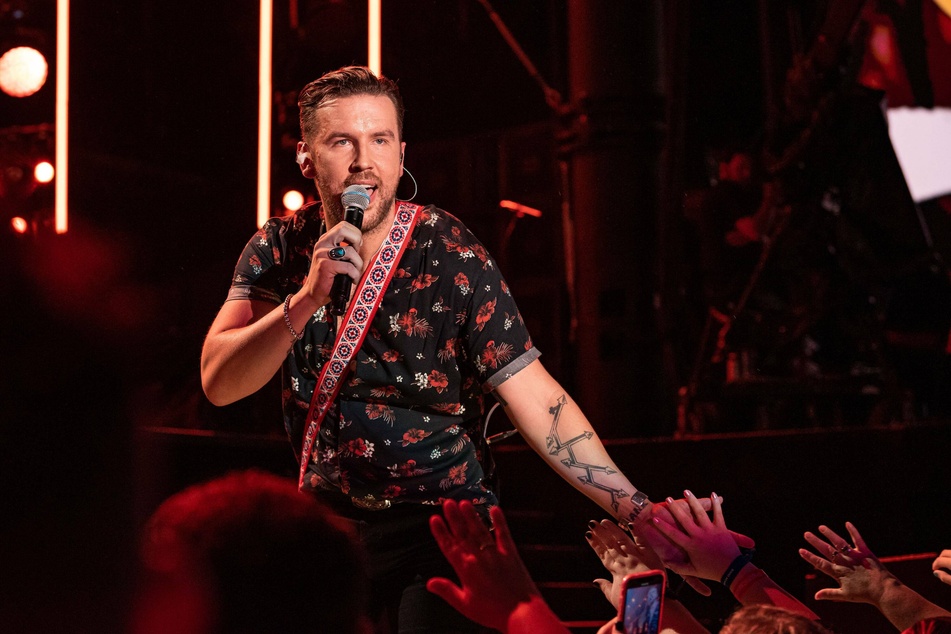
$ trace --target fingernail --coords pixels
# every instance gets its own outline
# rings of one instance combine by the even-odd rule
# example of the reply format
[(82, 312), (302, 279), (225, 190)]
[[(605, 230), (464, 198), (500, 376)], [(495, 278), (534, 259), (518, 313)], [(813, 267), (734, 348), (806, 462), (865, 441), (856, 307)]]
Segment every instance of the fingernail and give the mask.
[(594, 528), (597, 526), (597, 522), (593, 520), (589, 520), (588, 525), (590, 528)]
[(936, 570), (932, 572), (935, 577), (939, 577), (939, 571)]
[(593, 536), (593, 534), (589, 531), (588, 530), (585, 534), (585, 538), (588, 540), (591, 540)]
[(693, 495), (691, 491), (689, 490), (684, 490), (684, 496), (690, 498), (688, 497), (693, 497)]
[(713, 499), (718, 499), (719, 496), (714, 492), (712, 492), (711, 495)]
[(665, 501), (669, 504), (673, 504), (674, 503), (674, 499), (673, 498), (668, 496)]

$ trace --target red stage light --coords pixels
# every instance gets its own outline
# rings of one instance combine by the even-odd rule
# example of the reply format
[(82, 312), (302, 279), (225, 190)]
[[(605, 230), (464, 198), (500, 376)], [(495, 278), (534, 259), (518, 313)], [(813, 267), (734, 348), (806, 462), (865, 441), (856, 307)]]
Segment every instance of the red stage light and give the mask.
[(304, 205), (304, 197), (301, 192), (292, 189), (287, 191), (282, 198), (282, 203), (287, 211), (292, 212), (299, 210)]
[(48, 67), (45, 57), (35, 49), (23, 46), (7, 50), (0, 58), (0, 88), (7, 94), (14, 97), (27, 97), (37, 92), (45, 83), (48, 71)]
[(50, 162), (44, 160), (36, 164), (34, 168), (34, 179), (39, 183), (45, 184), (51, 182), (53, 179), (55, 174), (55, 170), (53, 166)]
[(11, 219), (11, 226), (14, 232), (20, 234), (24, 234), (29, 230), (29, 225), (27, 221), (22, 217), (16, 216)]

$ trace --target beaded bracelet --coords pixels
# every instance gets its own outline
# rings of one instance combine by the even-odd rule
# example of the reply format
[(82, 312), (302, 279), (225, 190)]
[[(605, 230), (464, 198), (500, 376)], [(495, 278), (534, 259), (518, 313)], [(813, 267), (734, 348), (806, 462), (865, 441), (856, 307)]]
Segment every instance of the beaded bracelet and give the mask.
[(304, 332), (297, 333), (293, 327), (289, 317), (289, 304), (293, 294), (288, 294), (285, 299), (283, 305), (283, 315), (285, 324), (292, 335), (295, 341), (299, 341), (302, 339)]
[(721, 578), (721, 584), (728, 589), (742, 568), (751, 561), (756, 550), (752, 548), (736, 557), (731, 563)]

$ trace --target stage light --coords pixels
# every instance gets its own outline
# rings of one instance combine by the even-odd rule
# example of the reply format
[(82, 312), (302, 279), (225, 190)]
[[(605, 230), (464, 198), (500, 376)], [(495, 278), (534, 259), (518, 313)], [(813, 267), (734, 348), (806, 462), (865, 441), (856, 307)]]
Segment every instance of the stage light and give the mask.
[(48, 65), (44, 56), (38, 50), (24, 46), (9, 49), (0, 58), (0, 88), (7, 94), (14, 97), (27, 97), (37, 92), (45, 83), (48, 71)]
[(258, 75), (258, 149), (257, 226), (262, 227), (271, 215), (271, 133), (272, 101), (274, 97), (272, 89), (273, 23), (273, 0), (260, 0)]
[(24, 234), (28, 231), (29, 227), (28, 221), (21, 217), (17, 216), (11, 219), (11, 226), (14, 232), (18, 234)]
[(55, 174), (55, 170), (52, 164), (45, 160), (37, 163), (34, 168), (34, 178), (38, 183), (45, 184), (51, 182), (53, 179)]
[(294, 212), (300, 209), (304, 203), (304, 195), (299, 191), (291, 189), (287, 191), (282, 198), (282, 202), (285, 208), (289, 212)]
[(526, 215), (538, 218), (542, 217), (542, 211), (510, 200), (501, 200), (498, 205), (503, 208), (508, 209), (514, 212), (516, 216), (520, 218)]

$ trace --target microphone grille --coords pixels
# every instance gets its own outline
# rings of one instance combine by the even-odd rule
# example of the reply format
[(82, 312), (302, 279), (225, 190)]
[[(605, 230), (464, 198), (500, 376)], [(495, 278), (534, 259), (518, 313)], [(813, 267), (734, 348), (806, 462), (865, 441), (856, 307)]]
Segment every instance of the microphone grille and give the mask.
[(370, 203), (370, 196), (368, 191), (364, 186), (358, 185), (351, 185), (346, 188), (341, 196), (341, 202), (344, 209), (354, 207), (359, 209), (364, 212)]

